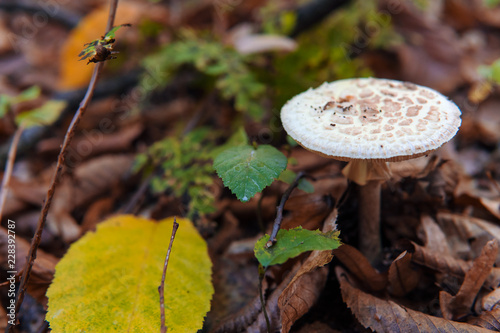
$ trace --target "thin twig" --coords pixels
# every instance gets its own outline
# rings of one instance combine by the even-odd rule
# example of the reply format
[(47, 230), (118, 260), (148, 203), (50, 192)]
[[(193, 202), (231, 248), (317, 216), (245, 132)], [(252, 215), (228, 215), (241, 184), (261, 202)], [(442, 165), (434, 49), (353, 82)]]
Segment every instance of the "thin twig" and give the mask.
[(160, 296), (161, 323), (161, 333), (167, 333), (167, 328), (165, 322), (165, 315), (164, 292), (164, 288), (167, 269), (168, 264), (172, 246), (179, 225), (174, 217), (173, 228), (169, 245), (167, 253), (164, 264), (163, 272), (161, 282), (161, 284), (158, 289)]
[[(50, 187), (47, 193), (44, 203), (42, 207), (35, 234), (32, 240), (25, 267), (24, 267), (16, 302), (16, 313), (16, 319), (23, 301), (32, 268), (37, 254), (37, 250), (41, 240), (41, 236), (46, 222), (47, 215), (51, 205), (57, 183), (61, 177), (65, 163), (65, 158), (72, 140), (75, 134), (78, 125), (91, 99), (101, 70), (103, 66), (102, 62), (96, 64), (86, 93), (67, 130), (58, 158), (56, 168), (53, 175)], [(113, 25), (117, 6), (119, 0), (113, 0), (110, 5), (110, 15), (108, 19), (106, 33), (110, 30)], [(12, 332), (14, 327), (11, 324), (8, 329)]]
[(268, 314), (267, 315), (266, 304), (264, 298), (262, 284), (263, 280), (265, 277), (266, 268), (259, 264), (259, 282), (258, 286), (259, 292), (259, 297), (261, 302), (261, 306), (264, 316), (268, 333), (271, 333), (271, 326)]
[(293, 190), (298, 186), (300, 179), (306, 176), (304, 172), (302, 171), (297, 174), (295, 179), (289, 187), (285, 192), (282, 197), (279, 205), (277, 208), (277, 213), (272, 232), (269, 240), (266, 244), (266, 247), (269, 248), (273, 246), (276, 242), (276, 237), (281, 225), (283, 218), (283, 214), (284, 206), (286, 202), (290, 196)]
[(0, 221), (2, 220), (3, 210), (8, 193), (10, 180), (14, 164), (17, 151), (17, 147), (22, 133), (24, 128), (21, 124), (16, 131), (12, 140), (8, 155), (8, 159), (6, 164), (5, 171), (3, 177), (1, 186), (0, 201)]

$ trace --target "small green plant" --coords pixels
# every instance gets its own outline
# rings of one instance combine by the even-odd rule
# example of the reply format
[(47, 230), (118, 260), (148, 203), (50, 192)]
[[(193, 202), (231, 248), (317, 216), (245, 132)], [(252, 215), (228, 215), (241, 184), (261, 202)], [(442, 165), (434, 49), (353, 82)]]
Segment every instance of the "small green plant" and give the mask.
[(225, 186), (229, 187), (239, 200), (245, 202), (249, 200), (258, 192), (273, 182), (285, 169), (287, 165), (287, 159), (285, 155), (275, 148), (269, 145), (254, 146), (248, 145), (229, 148), (221, 153), (215, 158), (213, 166), (224, 182)]
[[(14, 120), (17, 126), (21, 126), (25, 129), (30, 127), (51, 125), (53, 123), (57, 120), (67, 104), (66, 102), (59, 100), (48, 100), (37, 108), (19, 113), (14, 116)], [(0, 118), (5, 116), (15, 105), (20, 103), (34, 100), (40, 97), (41, 92), (39, 86), (33, 86), (14, 96), (5, 95), (5, 94), (0, 95)]]
[(213, 212), (215, 208), (215, 198), (210, 188), (213, 184), (213, 174), (212, 161), (214, 157), (226, 148), (246, 143), (247, 138), (243, 130), (236, 132), (225, 145), (219, 146), (214, 145), (219, 134), (206, 126), (192, 131), (182, 138), (174, 137), (169, 137), (155, 143), (144, 153), (137, 156), (133, 170), (137, 172), (142, 169), (145, 176), (151, 175), (150, 185), (154, 193), (162, 193), (169, 190), (177, 198), (185, 198), (189, 200), (187, 216), (191, 218), (196, 215), (201, 215)]
[(118, 53), (113, 50), (113, 45), (115, 41), (115, 34), (118, 29), (122, 27), (129, 27), (131, 24), (123, 24), (112, 28), (105, 36), (83, 45), (87, 47), (79, 53), (78, 57), (82, 57), (78, 60), (83, 60), (90, 57), (87, 64), (91, 63), (91, 62), (95, 63), (105, 61), (111, 59), (117, 58), (112, 55)]
[(490, 65), (487, 66), (483, 65), (478, 67), (478, 73), (485, 79), (491, 82), (491, 83), (500, 84), (500, 59), (498, 59)]
[(152, 91), (146, 82), (153, 80), (160, 83), (157, 88), (164, 86), (169, 82), (175, 72), (184, 66), (190, 66), (206, 76), (207, 80), (205, 88), (209, 90), (217, 89), (221, 97), (229, 101), (234, 101), (235, 110), (246, 112), (256, 118), (263, 114), (263, 109), (260, 102), (265, 90), (265, 85), (259, 81), (249, 66), (250, 58), (240, 54), (234, 49), (223, 44), (211, 36), (201, 36), (193, 31), (185, 30), (178, 41), (165, 45), (156, 53), (148, 57), (143, 61), (146, 72), (141, 84), (146, 92)]

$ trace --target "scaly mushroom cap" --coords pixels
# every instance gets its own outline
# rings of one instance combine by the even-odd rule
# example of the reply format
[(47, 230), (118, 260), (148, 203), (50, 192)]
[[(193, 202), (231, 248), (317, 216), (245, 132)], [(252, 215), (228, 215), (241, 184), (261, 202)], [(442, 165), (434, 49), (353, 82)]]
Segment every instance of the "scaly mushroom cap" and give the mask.
[(461, 123), (460, 117), (461, 113), (457, 106), (437, 91), (410, 83), (393, 80), (369, 78), (357, 78), (326, 83), (315, 89), (311, 89), (294, 97), (285, 104), (281, 111), (281, 119), (286, 132), (304, 147), (315, 152), (344, 161), (357, 160), (399, 161), (422, 156), (436, 149), (451, 139), (456, 133)]

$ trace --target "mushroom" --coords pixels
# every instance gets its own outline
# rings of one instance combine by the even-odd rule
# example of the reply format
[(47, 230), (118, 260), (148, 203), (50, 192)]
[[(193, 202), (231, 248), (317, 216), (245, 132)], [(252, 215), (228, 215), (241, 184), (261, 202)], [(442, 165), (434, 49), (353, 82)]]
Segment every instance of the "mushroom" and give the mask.
[(433, 89), (406, 82), (385, 79), (367, 78), (355, 78), (326, 83), (315, 89), (310, 89), (294, 97), (282, 107), (281, 116), (283, 127), (290, 136), (306, 149), (327, 157), (349, 162), (342, 172), (349, 179), (360, 185), (359, 198), (360, 207), (359, 220), (359, 236), (360, 250), (373, 263), (380, 259), (381, 251), (380, 228), (380, 195), (381, 183), (392, 176), (386, 162), (395, 162), (419, 157), (428, 154), (453, 138), (461, 123), (459, 108), (444, 96)]

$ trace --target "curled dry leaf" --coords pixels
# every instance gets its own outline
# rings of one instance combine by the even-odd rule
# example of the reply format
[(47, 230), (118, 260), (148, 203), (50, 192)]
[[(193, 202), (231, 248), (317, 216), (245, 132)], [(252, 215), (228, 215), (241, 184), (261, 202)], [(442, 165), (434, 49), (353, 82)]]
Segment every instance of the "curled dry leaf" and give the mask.
[(481, 310), (490, 311), (491, 311), (499, 304), (500, 300), (500, 288), (498, 288), (482, 296), (481, 301), (480, 299), (481, 306)]
[(485, 312), (481, 314), (481, 315), (477, 317), (473, 317), (468, 320), (468, 323), (493, 331), (495, 331), (499, 332), (500, 330), (500, 308), (496, 308), (491, 311)]
[(388, 290), (392, 295), (397, 296), (404, 296), (415, 288), (418, 284), (420, 280), (420, 270), (416, 269), (413, 264), (411, 259), (412, 255), (406, 251), (404, 251), (392, 262), (389, 268), (388, 277), (389, 285)]
[[(303, 272), (303, 267), (300, 272), (302, 275), (294, 277), (292, 281), (285, 289), (279, 297), (278, 302), (278, 306), (280, 309), (280, 313), (282, 328), (282, 332), (287, 333), (289, 332), (292, 325), (306, 313), (315, 303), (319, 297), (325, 285), (327, 279), (328, 271), (327, 267), (320, 267), (313, 271)], [(318, 252), (322, 254), (326, 252), (330, 259), (327, 261), (331, 260), (331, 256), (330, 251)], [(325, 258), (318, 258), (321, 262), (325, 260)]]
[[(333, 257), (332, 251), (313, 251), (308, 257), (290, 283), (283, 291), (278, 300), (278, 305), (280, 309), (282, 332), (288, 333), (293, 324), (306, 313), (314, 305), (323, 289), (327, 279), (328, 269), (323, 266), (329, 263)], [(336, 221), (338, 212), (335, 208), (326, 219), (322, 231), (325, 232), (336, 230)]]
[(393, 333), (400, 332), (418, 332), (422, 333), (447, 332), (462, 332), (460, 333), (472, 332), (476, 333), (489, 331), (483, 328), (464, 323), (450, 321), (445, 319), (428, 315), (402, 306), (390, 300), (383, 300), (366, 293), (352, 286), (348, 280), (345, 273), (340, 269), (336, 269), (337, 276), (339, 280), (343, 299), (344, 301), (358, 320), (364, 327), (369, 328), (377, 332), (389, 332)]
[[(459, 278), (464, 277), (472, 265), (471, 262), (455, 258), (451, 256), (443, 255), (429, 251), (426, 248), (412, 242), (413, 250), (414, 248), (412, 260), (416, 263), (442, 273), (448, 274)], [(495, 288), (500, 285), (500, 268), (493, 267), (491, 270), (485, 282), (484, 287)]]
[(367, 258), (355, 248), (347, 244), (343, 244), (338, 248), (332, 251), (333, 253), (352, 274), (371, 291), (379, 291), (385, 289), (387, 285), (387, 276), (380, 273), (372, 267)]
[(440, 306), (444, 317), (448, 319), (459, 319), (470, 313), (472, 306), (477, 295), (486, 279), (487, 279), (495, 261), (498, 251), (498, 243), (496, 240), (492, 240), (485, 245), (480, 256), (474, 260), (472, 267), (467, 272), (463, 282), (458, 292), (454, 297), (443, 291), (440, 292)]
[(451, 255), (451, 252), (447, 242), (447, 238), (445, 234), (439, 226), (431, 217), (427, 215), (422, 215), (421, 220), (419, 231), (419, 238), (425, 243), (425, 247), (429, 250), (436, 253), (440, 253), (446, 255)]

